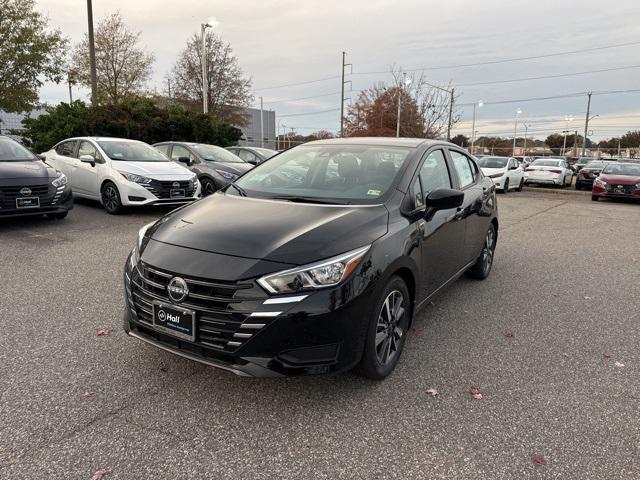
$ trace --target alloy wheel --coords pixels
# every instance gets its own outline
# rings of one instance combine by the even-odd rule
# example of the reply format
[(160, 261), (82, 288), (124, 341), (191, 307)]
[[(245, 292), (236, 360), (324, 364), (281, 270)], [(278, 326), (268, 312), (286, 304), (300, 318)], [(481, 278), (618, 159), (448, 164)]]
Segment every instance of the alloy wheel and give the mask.
[(484, 244), (482, 252), (482, 256), (483, 268), (485, 272), (488, 272), (491, 268), (493, 260), (495, 245), (495, 234), (493, 228), (489, 228), (486, 235)]
[(397, 355), (401, 347), (402, 338), (405, 332), (403, 328), (402, 321), (405, 317), (404, 298), (402, 293), (397, 290), (393, 290), (386, 298), (383, 304), (378, 317), (376, 329), (375, 344), (376, 353), (378, 360), (382, 365), (386, 365), (393, 361)]
[(207, 196), (212, 194), (216, 191), (215, 187), (211, 181), (207, 180), (205, 180), (202, 185), (204, 195)]
[(102, 201), (105, 208), (109, 211), (115, 211), (118, 207), (118, 194), (114, 186), (108, 185), (103, 189), (102, 196)]

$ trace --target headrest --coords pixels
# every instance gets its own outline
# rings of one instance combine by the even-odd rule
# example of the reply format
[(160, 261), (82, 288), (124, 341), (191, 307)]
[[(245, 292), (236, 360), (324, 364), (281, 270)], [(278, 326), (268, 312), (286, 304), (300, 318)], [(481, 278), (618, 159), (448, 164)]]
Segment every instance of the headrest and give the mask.
[(353, 177), (358, 175), (359, 167), (358, 162), (355, 156), (351, 155), (341, 156), (337, 161), (338, 165), (338, 171), (340, 176), (345, 177)]

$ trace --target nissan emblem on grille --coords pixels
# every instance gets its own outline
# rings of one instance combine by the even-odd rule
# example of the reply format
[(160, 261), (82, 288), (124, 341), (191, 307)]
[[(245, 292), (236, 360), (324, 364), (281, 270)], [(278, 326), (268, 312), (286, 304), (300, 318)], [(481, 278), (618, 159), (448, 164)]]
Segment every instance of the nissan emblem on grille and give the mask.
[(20, 194), (24, 196), (28, 196), (31, 195), (32, 191), (31, 189), (27, 187), (23, 187), (20, 191)]
[(172, 188), (178, 188), (180, 187), (180, 183), (178, 182), (173, 182), (172, 186), (174, 187)]
[(188, 295), (189, 291), (188, 286), (186, 282), (183, 278), (179, 277), (173, 277), (169, 282), (167, 286), (167, 292), (169, 297), (173, 302), (178, 303), (183, 301)]

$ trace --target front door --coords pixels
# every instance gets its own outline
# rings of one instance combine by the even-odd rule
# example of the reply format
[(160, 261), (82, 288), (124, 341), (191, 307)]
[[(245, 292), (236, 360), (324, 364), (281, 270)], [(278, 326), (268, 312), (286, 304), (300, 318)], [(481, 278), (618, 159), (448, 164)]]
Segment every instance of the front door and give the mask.
[[(77, 193), (88, 197), (99, 198), (98, 177), (98, 170), (104, 162), (101, 156), (94, 145), (90, 142), (86, 140), (82, 140), (79, 146), (77, 156), (77, 165), (73, 173), (73, 187)], [(81, 161), (80, 157), (84, 155), (91, 156), (95, 160), (95, 165)]]

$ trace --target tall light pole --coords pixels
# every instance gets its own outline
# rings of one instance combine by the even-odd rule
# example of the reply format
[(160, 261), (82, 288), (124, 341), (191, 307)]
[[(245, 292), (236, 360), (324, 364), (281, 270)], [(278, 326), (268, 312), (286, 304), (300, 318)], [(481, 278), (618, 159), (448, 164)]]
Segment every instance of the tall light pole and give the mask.
[(590, 106), (592, 94), (592, 92), (588, 92), (588, 102), (586, 114), (585, 119), (584, 142), (582, 152), (582, 154), (583, 158), (586, 154), (586, 148), (588, 132), (588, 126), (590, 118), (589, 119), (590, 111)]
[(208, 65), (206, 35), (206, 28), (214, 28), (218, 23), (215, 18), (211, 17), (207, 22), (201, 24), (201, 53), (202, 75), (203, 114), (208, 114)]
[(88, 28), (89, 53), (90, 55), (90, 67), (91, 89), (91, 100), (93, 105), (96, 105), (98, 101), (97, 84), (96, 64), (95, 55), (95, 46), (93, 26), (92, 0), (87, 0)]
[(352, 67), (352, 64), (345, 63), (346, 61), (346, 52), (343, 51), (342, 54), (341, 80), (341, 94), (340, 117), (340, 136), (342, 139), (344, 132), (344, 106), (345, 96), (344, 98), (345, 90), (345, 86), (347, 83), (351, 83), (351, 81), (345, 81), (345, 69), (348, 65)]
[(527, 155), (526, 154), (527, 143), (527, 139), (529, 124), (523, 122), (523, 125), (525, 129), (524, 144), (523, 152), (523, 156)]
[[(279, 152), (280, 148), (280, 139), (281, 133), (280, 135), (281, 128), (281, 124), (280, 126), (281, 119), (279, 119), (278, 122), (278, 130), (277, 149)], [(286, 131), (286, 125), (283, 124), (282, 126), (284, 130), (282, 131)], [(284, 145), (284, 138), (283, 140), (283, 147)]]
[(512, 156), (515, 156), (516, 143), (517, 133), (517, 126), (518, 118), (522, 111), (519, 107), (516, 112), (514, 127), (514, 132), (513, 147)]
[(483, 105), (483, 101), (481, 100), (476, 103), (473, 104), (473, 110), (472, 131), (471, 148), (470, 153), (472, 153), (473, 155), (475, 140), (475, 135), (476, 113), (476, 104), (480, 109)]
[(261, 138), (260, 143), (262, 148), (264, 148), (264, 135), (263, 114), (263, 98), (264, 97), (260, 96), (260, 124)]
[(400, 123), (401, 109), (402, 93), (405, 86), (409, 86), (411, 83), (411, 79), (406, 76), (406, 73), (403, 72), (403, 80), (402, 84), (398, 87), (398, 99), (397, 118), (396, 133), (396, 137), (399, 137), (400, 131)]
[(564, 136), (563, 145), (561, 153), (561, 155), (565, 155), (566, 145), (566, 139), (568, 131), (569, 123), (570, 122), (574, 120), (573, 116), (565, 116), (565, 129), (563, 132)]

